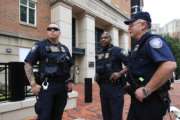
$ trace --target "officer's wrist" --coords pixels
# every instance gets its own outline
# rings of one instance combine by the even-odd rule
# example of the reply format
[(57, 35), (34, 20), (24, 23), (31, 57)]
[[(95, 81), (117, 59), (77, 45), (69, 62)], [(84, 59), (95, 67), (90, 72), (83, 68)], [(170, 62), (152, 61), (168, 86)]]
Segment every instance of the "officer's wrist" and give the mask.
[(149, 96), (151, 94), (151, 90), (147, 87), (143, 87), (143, 89), (142, 90), (145, 97), (145, 98)]
[(123, 74), (122, 73), (120, 70), (119, 75), (119, 76)]
[(36, 81), (34, 80), (33, 79), (30, 83), (31, 87), (32, 87), (36, 85)]

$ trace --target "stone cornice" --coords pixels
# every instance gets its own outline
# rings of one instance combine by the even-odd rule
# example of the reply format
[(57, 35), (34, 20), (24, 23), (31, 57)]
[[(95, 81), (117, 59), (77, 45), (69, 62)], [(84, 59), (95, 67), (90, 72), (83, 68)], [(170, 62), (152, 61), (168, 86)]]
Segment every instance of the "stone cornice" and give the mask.
[(60, 2), (66, 3), (67, 5), (72, 6), (74, 5), (72, 4), (71, 0), (70, 1), (68, 0), (49, 0), (50, 2), (51, 7), (52, 6), (57, 3)]
[(124, 15), (120, 10), (116, 9), (109, 4), (104, 2), (105, 1), (99, 0), (52, 0), (50, 0), (55, 2), (53, 3), (61, 2), (65, 2), (63, 3), (70, 4), (72, 6), (76, 6), (84, 10), (85, 10), (85, 12), (93, 16), (94, 17), (98, 17), (117, 27), (118, 28), (122, 29), (126, 31), (127, 31), (127, 26), (122, 22), (128, 18), (128, 16)]
[(29, 40), (34, 41), (40, 40), (38, 38), (34, 38), (21, 35), (16, 33), (12, 33), (8, 32), (0, 31), (0, 36), (4, 36), (17, 38)]

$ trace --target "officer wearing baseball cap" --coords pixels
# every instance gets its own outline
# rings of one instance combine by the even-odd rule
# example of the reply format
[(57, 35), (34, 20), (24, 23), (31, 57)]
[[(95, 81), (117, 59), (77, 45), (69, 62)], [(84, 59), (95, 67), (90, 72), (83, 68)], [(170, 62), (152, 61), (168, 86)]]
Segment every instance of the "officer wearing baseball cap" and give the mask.
[(139, 12), (133, 15), (129, 20), (124, 21), (125, 24), (128, 25), (128, 31), (130, 35), (136, 42), (134, 49), (133, 48), (130, 57), (129, 55), (128, 66), (128, 81), (130, 85), (130, 89), (129, 93), (131, 96), (131, 102), (130, 109), (128, 115), (128, 120), (163, 120), (163, 116), (164, 116), (169, 106), (170, 102), (168, 93), (169, 87), (168, 80), (171, 76), (176, 68), (176, 64), (175, 59), (172, 53), (170, 48), (166, 42), (165, 39), (158, 35), (150, 33), (151, 23), (151, 18), (149, 12)]
[(127, 25), (128, 25), (134, 22), (139, 19), (145, 20), (146, 21), (150, 23), (151, 23), (151, 21), (150, 14), (147, 12), (139, 12), (137, 13), (133, 15), (132, 15), (131, 19), (130, 19), (126, 21), (123, 22)]

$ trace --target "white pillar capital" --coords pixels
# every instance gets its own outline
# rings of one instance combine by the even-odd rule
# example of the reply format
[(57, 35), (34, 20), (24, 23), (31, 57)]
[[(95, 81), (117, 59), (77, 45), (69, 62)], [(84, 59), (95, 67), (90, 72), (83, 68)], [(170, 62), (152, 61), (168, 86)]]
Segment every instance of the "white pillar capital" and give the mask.
[(79, 44), (80, 48), (85, 48), (85, 55), (82, 60), (81, 63), (80, 81), (81, 79), (83, 83), (84, 78), (90, 78), (94, 79), (95, 73), (95, 18), (92, 16), (88, 14), (84, 14), (79, 20), (78, 22), (79, 28), (78, 27), (79, 38)]
[(119, 46), (119, 31), (117, 27), (113, 26), (112, 27), (110, 30), (110, 32), (112, 39), (112, 44), (116, 46)]
[(121, 48), (123, 48), (127, 50), (131, 49), (130, 48), (130, 44), (131, 44), (129, 36), (127, 32), (123, 31), (120, 32), (120, 37), (119, 42), (121, 43), (119, 43)]

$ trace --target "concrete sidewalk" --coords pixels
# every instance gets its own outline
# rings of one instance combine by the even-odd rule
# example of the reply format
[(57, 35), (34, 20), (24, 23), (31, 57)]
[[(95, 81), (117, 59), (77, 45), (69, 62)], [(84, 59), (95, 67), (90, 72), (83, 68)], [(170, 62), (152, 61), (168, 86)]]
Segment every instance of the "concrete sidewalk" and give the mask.
[[(63, 116), (63, 120), (102, 120), (101, 109), (100, 104), (99, 93), (99, 89), (97, 83), (93, 84), (93, 102), (91, 103), (85, 103), (84, 100), (84, 85), (82, 84), (76, 84), (74, 87), (74, 89), (78, 91), (79, 95), (77, 106), (77, 108), (65, 111)], [(170, 95), (172, 100), (172, 105), (174, 105), (179, 108), (180, 108), (180, 83), (175, 83), (174, 82), (173, 87), (170, 91)], [(123, 120), (126, 120), (126, 117), (128, 112), (130, 101), (130, 97), (127, 95), (125, 95), (124, 100), (125, 98), (125, 103), (123, 115)], [(170, 118), (168, 114), (167, 114), (164, 119), (165, 120), (170, 120)]]
[[(100, 104), (99, 93), (99, 89), (97, 84), (95, 82), (93, 85), (93, 99), (92, 103), (85, 103), (84, 100), (84, 84), (76, 84), (74, 87), (75, 90), (78, 91), (79, 97), (78, 96), (77, 108), (72, 109), (68, 110), (65, 111), (63, 115), (63, 120), (102, 120), (101, 109)], [(176, 107), (180, 108), (180, 81), (179, 83), (175, 83), (171, 86), (174, 87), (170, 90), (170, 94), (172, 102), (171, 104), (176, 106)], [(130, 97), (129, 95), (125, 95), (124, 100), (125, 98), (125, 102), (123, 114), (123, 120), (126, 120), (127, 115), (130, 103)], [(169, 116), (169, 114), (167, 114), (164, 119), (165, 120), (171, 120)], [(172, 119), (173, 120), (175, 120), (174, 116), (171, 113)], [(33, 119), (26, 119), (29, 120), (36, 120), (32, 118)]]

